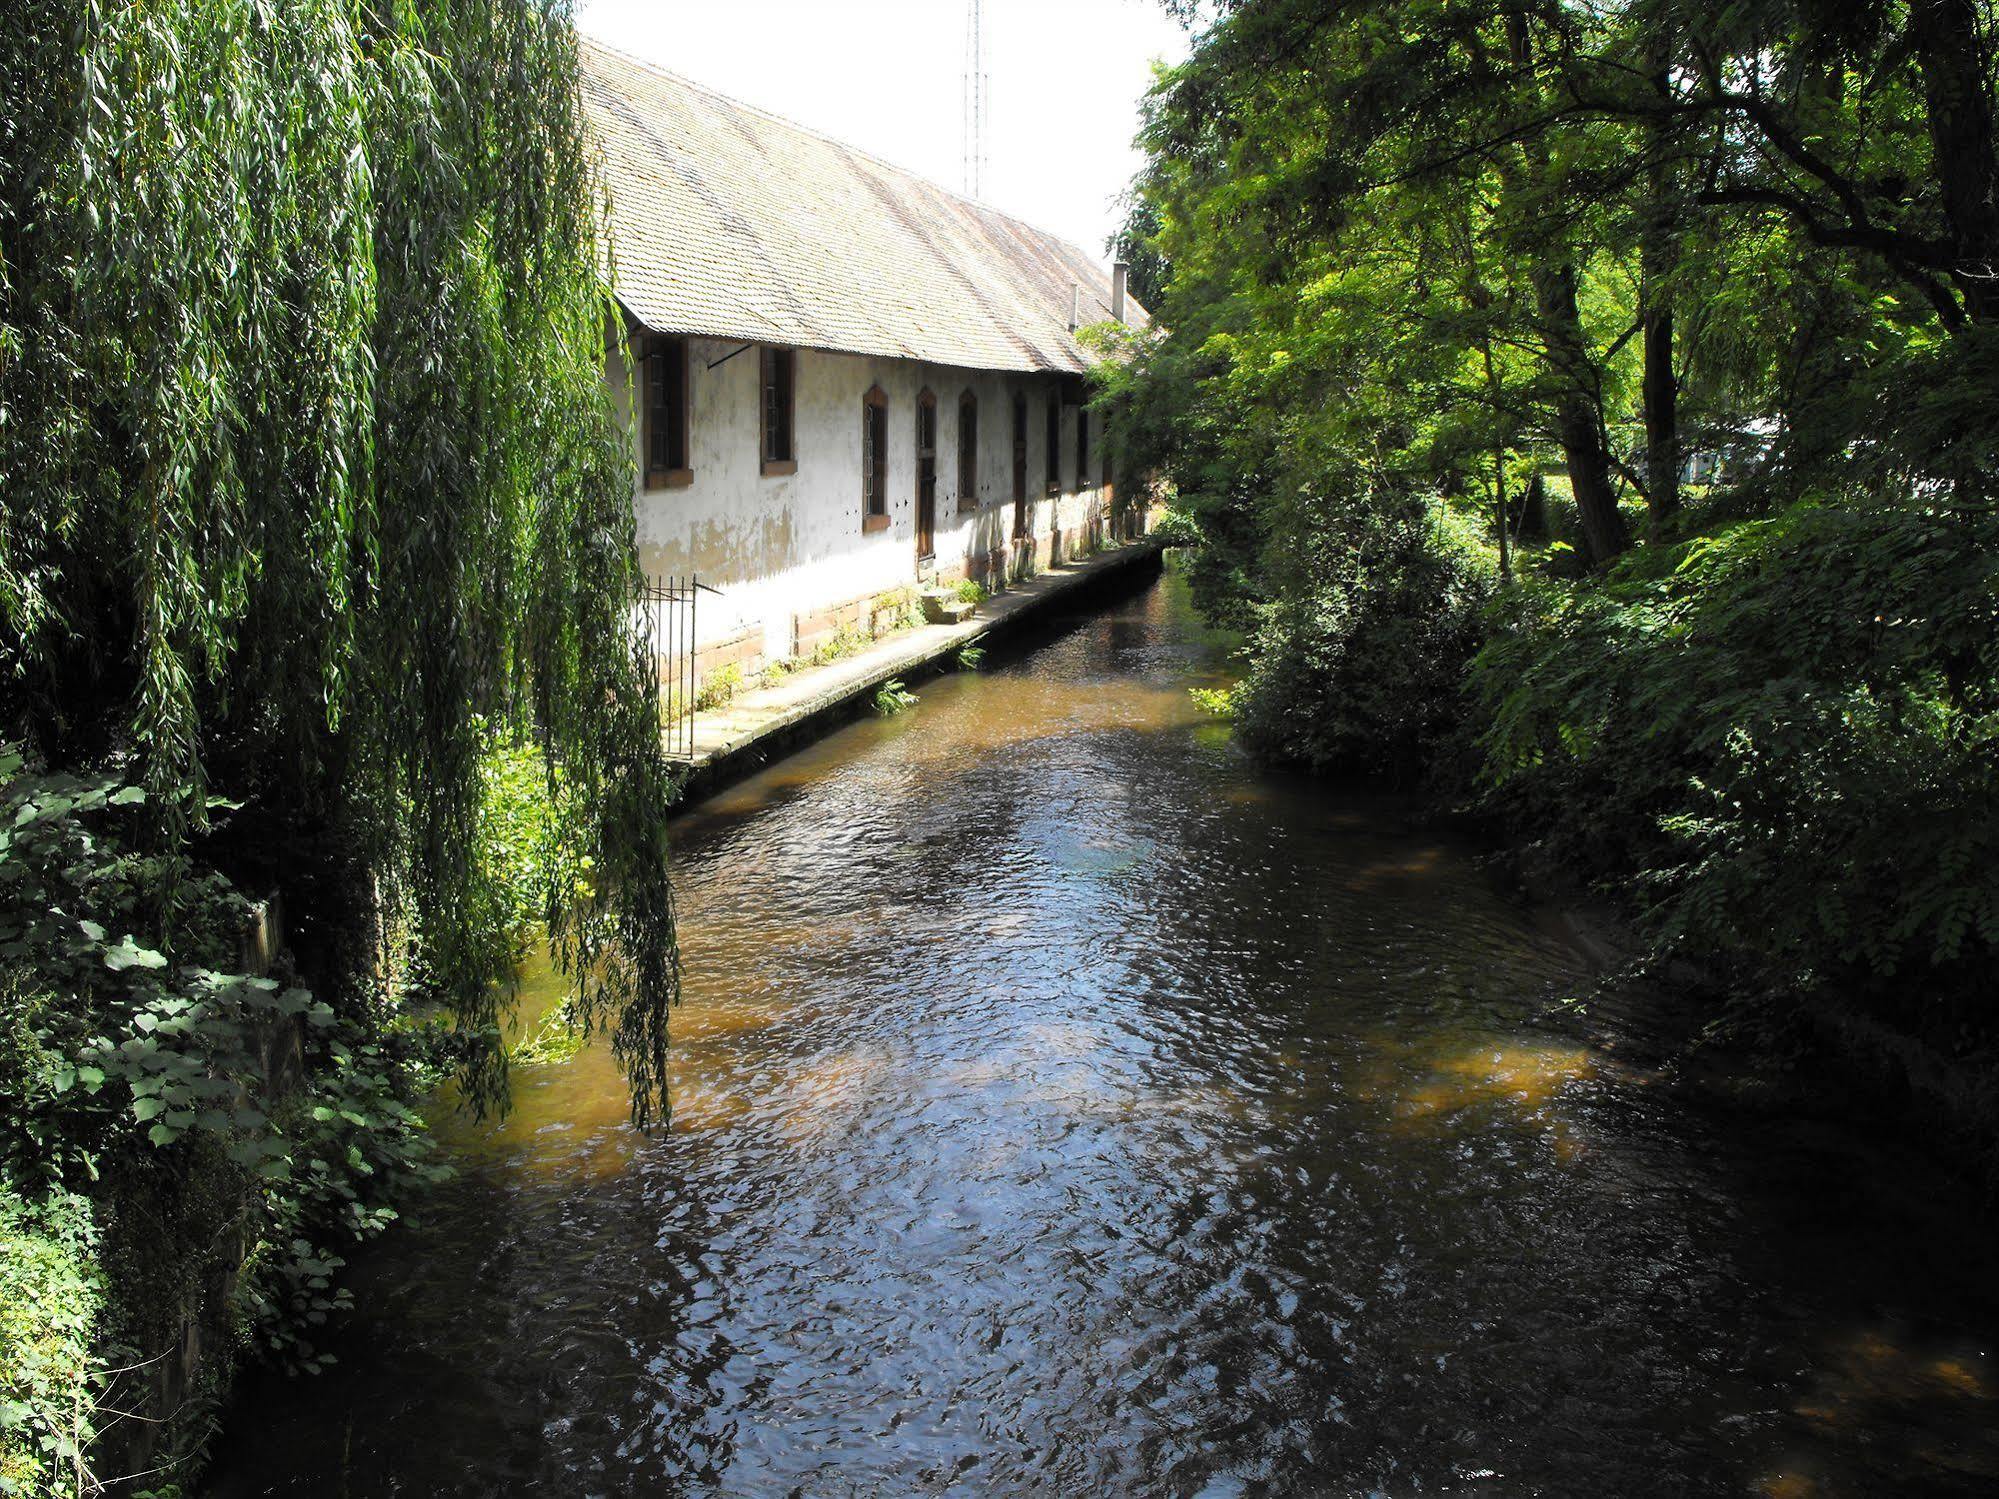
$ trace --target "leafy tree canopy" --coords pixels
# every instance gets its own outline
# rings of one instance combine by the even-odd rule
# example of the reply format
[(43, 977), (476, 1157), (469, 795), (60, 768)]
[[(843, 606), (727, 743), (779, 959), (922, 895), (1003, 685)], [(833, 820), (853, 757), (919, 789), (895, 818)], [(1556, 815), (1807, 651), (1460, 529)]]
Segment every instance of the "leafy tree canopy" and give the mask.
[(1999, 308), (1999, 21), (1989, 0), (1614, 0), (1169, 0), (1199, 35), (1152, 93), (1123, 251), (1159, 277), (1154, 328), (1102, 376), (1101, 402), (1128, 465), (1169, 482), (1200, 599), (1248, 637), (1236, 723), (1266, 751), (1316, 764), (1424, 776), (1622, 896), (1680, 948), (1733, 966), (1743, 992), (1857, 1005), (1959, 1053), (1992, 1045), (1987, 976), (1999, 945), (1999, 757), (1992, 756), (1999, 686)]

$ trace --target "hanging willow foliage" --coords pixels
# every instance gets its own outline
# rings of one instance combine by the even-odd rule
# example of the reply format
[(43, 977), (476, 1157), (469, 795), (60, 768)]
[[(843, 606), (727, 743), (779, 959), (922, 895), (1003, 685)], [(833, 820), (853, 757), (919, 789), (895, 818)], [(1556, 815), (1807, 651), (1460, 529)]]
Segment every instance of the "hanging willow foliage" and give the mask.
[(0, 23), (0, 687), (8, 720), (59, 765), (127, 749), (139, 756), (168, 847), (199, 834), (213, 793), (302, 809), (338, 828), (370, 889), (386, 890), (424, 942), (468, 1039), (467, 1090), (481, 1106), (504, 1100), (504, 1063), (491, 1037), (513, 953), (476, 853), (484, 735), (533, 733), (551, 765), (550, 930), (589, 1023), (610, 1025), (642, 1123), (662, 1110), (667, 1010), (678, 986), (664, 834), (669, 782), (639, 619), (630, 458), (602, 379), (611, 311), (601, 283), (591, 155), (579, 121), (574, 29), (562, 0), (14, 0)]

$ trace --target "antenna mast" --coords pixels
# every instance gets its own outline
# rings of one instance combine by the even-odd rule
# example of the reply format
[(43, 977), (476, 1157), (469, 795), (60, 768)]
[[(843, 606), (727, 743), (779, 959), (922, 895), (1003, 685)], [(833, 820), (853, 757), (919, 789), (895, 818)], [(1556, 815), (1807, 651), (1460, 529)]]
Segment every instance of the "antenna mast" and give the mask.
[(983, 201), (988, 161), (986, 139), (989, 82), (983, 46), (982, 0), (968, 0), (967, 33), (964, 76), (963, 133), (963, 191), (975, 201)]

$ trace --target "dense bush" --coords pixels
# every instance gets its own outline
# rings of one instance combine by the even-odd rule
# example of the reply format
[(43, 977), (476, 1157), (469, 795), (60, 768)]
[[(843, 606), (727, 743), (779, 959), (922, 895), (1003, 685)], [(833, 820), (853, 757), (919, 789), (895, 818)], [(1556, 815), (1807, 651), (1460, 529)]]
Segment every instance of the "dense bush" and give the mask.
[(94, 1355), (103, 1290), (95, 1259), (96, 1230), (86, 1200), (59, 1192), (31, 1205), (0, 1184), (0, 1494), (32, 1497), (80, 1488), (73, 1481), (93, 1436), (97, 1362)]
[(1471, 681), (1486, 754), (1491, 805), (1573, 865), (1624, 879), (1665, 936), (1683, 950), (1741, 961), (1774, 990), (1805, 994), (1835, 981), (1934, 1033), (1945, 998), (1968, 998), (1999, 955), (1999, 527), (1990, 515), (1933, 505), (1802, 505), (1639, 557), (1599, 588), (1534, 592), (1478, 657)]
[[(279, 1362), (310, 1369), (322, 1363), (314, 1332), (345, 1300), (334, 1281), (344, 1253), (394, 1220), (394, 1205), (432, 1175), (421, 1123), (399, 1090), (401, 1073), (378, 1039), (283, 978), (242, 971), (248, 905), (217, 873), (131, 846), (147, 793), (118, 779), (29, 774), (19, 753), (0, 749), (0, 1041), (0, 1169), (13, 1274), (42, 1276), (50, 1287), (39, 1313), (62, 1321), (8, 1333), (38, 1347), (60, 1334), (77, 1342), (47, 1367), (68, 1370), (63, 1398), (72, 1398), (106, 1361), (145, 1364), (178, 1345), (184, 1324), (200, 1326), (206, 1345), (227, 1347), (241, 1334)], [(40, 1408), (51, 1373), (16, 1414), (45, 1436), (49, 1419)], [(245, 1257), (231, 1302), (214, 1303), (210, 1288), (224, 1281)], [(90, 1211), (39, 1208), (88, 1195)], [(100, 1317), (94, 1286), (106, 1285)]]
[(1346, 491), (1330, 504), (1308, 489), (1287, 510), (1293, 525), (1271, 571), (1277, 581), (1274, 601), (1259, 607), (1247, 679), (1235, 702), (1238, 720), (1249, 742), (1275, 756), (1326, 769), (1359, 769), (1406, 781), (1422, 777), (1435, 746), (1459, 714), (1464, 670), (1483, 637), (1482, 607), (1497, 583), (1490, 556), (1444, 507), (1434, 500), (1366, 492), (1357, 476), (1345, 475)]

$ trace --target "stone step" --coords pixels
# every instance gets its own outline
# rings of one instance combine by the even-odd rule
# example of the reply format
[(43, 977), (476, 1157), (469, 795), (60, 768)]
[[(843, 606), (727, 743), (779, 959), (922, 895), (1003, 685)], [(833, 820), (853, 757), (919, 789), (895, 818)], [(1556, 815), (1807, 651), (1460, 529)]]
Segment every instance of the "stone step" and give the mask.
[(919, 596), (924, 619), (931, 623), (958, 624), (970, 618), (976, 610), (976, 605), (949, 590), (929, 589)]

